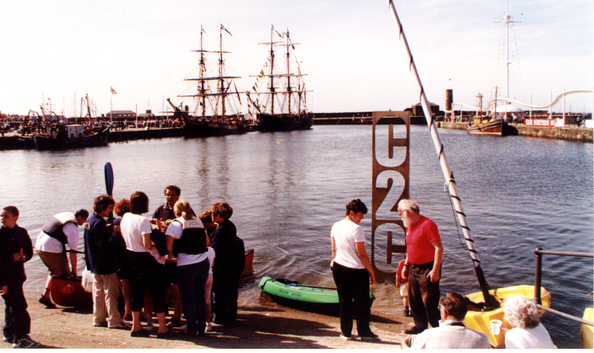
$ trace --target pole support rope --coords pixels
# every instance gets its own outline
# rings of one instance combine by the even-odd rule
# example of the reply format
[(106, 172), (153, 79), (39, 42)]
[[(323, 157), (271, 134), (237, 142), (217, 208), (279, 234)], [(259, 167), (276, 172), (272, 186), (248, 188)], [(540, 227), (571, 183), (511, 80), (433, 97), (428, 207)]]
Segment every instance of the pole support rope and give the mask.
[(409, 59), (409, 68), (419, 92), (419, 97), (426, 120), (427, 119), (431, 135), (446, 182), (445, 183), (448, 187), (450, 198), (453, 204), (459, 220), (470, 256), (472, 260), (485, 302), (485, 306), (489, 308), (499, 307), (499, 303), (489, 292), (489, 286), (484, 276), (480, 263), (479, 257), (470, 234), (470, 229), (467, 224), (466, 217), (462, 207), (461, 200), (457, 193), (456, 186), (453, 175), (449, 167), (445, 153), (444, 146), (441, 142), (419, 75), (399, 18), (394, 5), (393, 0), (388, 0), (399, 34), (399, 38), (405, 49)]

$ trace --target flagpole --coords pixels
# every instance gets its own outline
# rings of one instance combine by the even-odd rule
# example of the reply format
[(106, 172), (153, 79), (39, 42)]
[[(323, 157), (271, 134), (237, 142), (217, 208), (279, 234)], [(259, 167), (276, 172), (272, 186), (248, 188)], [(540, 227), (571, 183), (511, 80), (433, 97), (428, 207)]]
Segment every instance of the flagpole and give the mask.
[(398, 28), (400, 40), (404, 46), (409, 59), (409, 69), (415, 81), (419, 94), (420, 101), (426, 118), (429, 125), (430, 131), (445, 179), (448, 186), (449, 194), (459, 220), (469, 253), (472, 260), (483, 296), (486, 309), (490, 310), (499, 307), (500, 303), (490, 294), (489, 287), (480, 264), (479, 256), (474, 245), (474, 241), (470, 235), (470, 229), (467, 224), (466, 220), (466, 216), (462, 208), (461, 199), (458, 195), (454, 177), (449, 167), (443, 145), (440, 140), (434, 120), (412, 55), (400, 21), (394, 5), (393, 0), (388, 0), (396, 24)]

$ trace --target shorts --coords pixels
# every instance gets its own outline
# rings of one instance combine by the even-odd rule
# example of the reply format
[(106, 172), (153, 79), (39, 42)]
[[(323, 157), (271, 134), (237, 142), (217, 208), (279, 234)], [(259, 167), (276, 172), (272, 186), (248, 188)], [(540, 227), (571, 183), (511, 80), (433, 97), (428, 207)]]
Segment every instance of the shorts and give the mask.
[(205, 296), (206, 304), (210, 304), (211, 302), (211, 297), (213, 278), (213, 273), (211, 272), (209, 272), (208, 278), (206, 282), (205, 289)]
[(408, 297), (409, 295), (409, 290), (408, 292), (409, 286), (408, 281), (407, 283), (401, 284), (400, 287), (400, 296), (403, 297)]
[(52, 276), (56, 276), (65, 277), (70, 276), (71, 272), (65, 253), (54, 253), (37, 250), (38, 255), (44, 264), (48, 267), (49, 271)]

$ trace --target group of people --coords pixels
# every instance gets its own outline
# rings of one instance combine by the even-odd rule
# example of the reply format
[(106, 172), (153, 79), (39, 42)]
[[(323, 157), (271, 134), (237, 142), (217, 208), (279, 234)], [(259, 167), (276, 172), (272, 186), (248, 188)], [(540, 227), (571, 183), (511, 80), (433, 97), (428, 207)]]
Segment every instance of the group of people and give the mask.
[[(236, 242), (240, 241), (234, 224), (229, 220), (233, 213), (232, 207), (226, 203), (218, 202), (197, 216), (188, 201), (180, 199), (181, 189), (173, 184), (164, 188), (166, 203), (158, 207), (151, 218), (143, 217), (149, 210), (149, 200), (146, 194), (138, 191), (116, 203), (112, 196), (102, 195), (94, 199), (93, 215), (82, 209), (73, 214), (66, 212), (55, 215), (43, 228), (36, 244), (36, 250), (49, 271), (48, 284), (52, 276), (76, 276), (78, 237), (78, 225), (84, 225), (84, 251), (86, 266), (92, 277), (93, 317), (93, 326), (131, 330), (131, 337), (148, 336), (154, 329), (152, 318), (156, 313), (158, 325), (157, 338), (171, 335), (170, 327), (180, 327), (183, 334), (191, 336), (202, 336), (212, 328), (211, 321), (222, 325), (234, 323), (236, 319), (239, 277), (245, 264), (243, 254), (238, 255)], [(39, 301), (50, 308), (55, 307), (46, 289)], [(168, 326), (166, 320), (169, 298), (174, 304), (174, 313)], [(143, 308), (147, 326), (140, 325)], [(214, 313), (211, 302), (212, 291), (215, 299)], [(187, 325), (181, 325), (182, 311)], [(124, 306), (120, 305), (120, 293), (124, 300)], [(66, 254), (70, 250), (70, 267)]]
[[(439, 285), (444, 251), (437, 225), (430, 219), (420, 214), (420, 208), (417, 202), (407, 199), (401, 199), (397, 208), (405, 228), (406, 254), (396, 273), (396, 282), (404, 302), (404, 316), (413, 316), (414, 326), (403, 331), (407, 335), (402, 342), (402, 348), (490, 348), (489, 339), (485, 334), (466, 328), (463, 322), (468, 310), (466, 299), (460, 294), (452, 292), (441, 297)], [(357, 324), (357, 333), (361, 340), (377, 340), (378, 336), (370, 330), (370, 299), (369, 295), (370, 285), (376, 282), (374, 270), (365, 249), (365, 236), (360, 223), (367, 212), (367, 206), (359, 199), (355, 199), (346, 205), (346, 218), (334, 224), (331, 231), (332, 257), (331, 267), (339, 298), (341, 337), (346, 340), (353, 340), (353, 319)], [(505, 315), (504, 319), (512, 328), (501, 327), (504, 335), (506, 348), (556, 348), (546, 330), (540, 323), (540, 314), (534, 302), (521, 297), (512, 297), (507, 300), (504, 309)]]

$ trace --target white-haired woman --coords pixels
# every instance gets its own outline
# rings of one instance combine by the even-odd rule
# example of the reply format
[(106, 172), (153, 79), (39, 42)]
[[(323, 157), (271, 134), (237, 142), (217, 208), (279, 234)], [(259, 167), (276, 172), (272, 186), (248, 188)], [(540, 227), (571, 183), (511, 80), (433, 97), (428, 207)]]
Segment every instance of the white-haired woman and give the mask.
[(184, 200), (178, 200), (174, 206), (174, 212), (177, 217), (169, 226), (166, 233), (166, 244), (169, 251), (177, 256), (177, 265), (178, 283), (181, 295), (183, 312), (187, 322), (186, 334), (192, 336), (201, 336), (205, 335), (206, 314), (205, 287), (210, 266), (207, 254), (207, 248), (211, 243), (206, 233), (202, 221), (198, 218), (193, 216), (193, 212), (188, 202)]
[(553, 343), (546, 329), (540, 322), (540, 313), (534, 302), (518, 296), (507, 298), (504, 308), (504, 320), (513, 328), (509, 330), (503, 330), (505, 334), (505, 345), (507, 349), (515, 349), (538, 348), (553, 349), (557, 348)]

